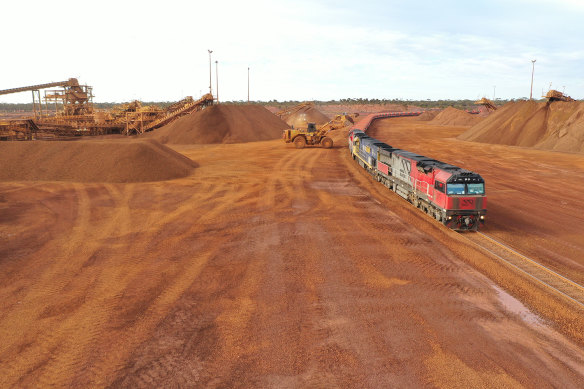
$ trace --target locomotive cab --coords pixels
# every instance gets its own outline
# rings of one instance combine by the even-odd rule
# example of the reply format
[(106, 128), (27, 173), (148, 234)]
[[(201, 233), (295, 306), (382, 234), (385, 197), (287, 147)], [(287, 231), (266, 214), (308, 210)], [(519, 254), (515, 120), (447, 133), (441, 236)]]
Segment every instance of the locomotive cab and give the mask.
[(484, 225), (486, 210), (485, 183), (483, 178), (477, 173), (466, 171), (455, 173), (445, 181), (445, 192), (447, 199), (447, 224), (454, 224), (455, 229), (464, 230), (477, 230), (479, 223)]

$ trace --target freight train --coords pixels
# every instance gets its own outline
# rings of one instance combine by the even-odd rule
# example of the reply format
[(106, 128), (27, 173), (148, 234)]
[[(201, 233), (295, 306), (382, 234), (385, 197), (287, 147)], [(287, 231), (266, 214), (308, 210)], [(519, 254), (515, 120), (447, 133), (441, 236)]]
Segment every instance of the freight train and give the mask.
[(349, 148), (352, 158), (378, 181), (435, 219), (451, 229), (476, 231), (485, 221), (487, 199), (485, 193), (485, 182), (479, 174), (433, 159), (393, 147), (369, 136), (365, 133), (372, 121), (380, 118), (402, 116), (414, 116), (409, 113), (392, 113), (390, 114), (372, 114), (361, 120), (350, 129), (348, 138)]

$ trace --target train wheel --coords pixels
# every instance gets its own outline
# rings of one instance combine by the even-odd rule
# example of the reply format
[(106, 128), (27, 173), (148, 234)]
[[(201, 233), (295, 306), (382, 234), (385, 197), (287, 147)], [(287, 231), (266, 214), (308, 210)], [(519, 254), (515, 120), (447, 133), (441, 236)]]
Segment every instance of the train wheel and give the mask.
[(324, 137), (321, 142), (322, 147), (325, 148), (332, 148), (333, 146), (333, 140), (329, 137)]
[(299, 136), (294, 139), (294, 144), (297, 149), (301, 149), (305, 147), (306, 145), (306, 140), (303, 136)]

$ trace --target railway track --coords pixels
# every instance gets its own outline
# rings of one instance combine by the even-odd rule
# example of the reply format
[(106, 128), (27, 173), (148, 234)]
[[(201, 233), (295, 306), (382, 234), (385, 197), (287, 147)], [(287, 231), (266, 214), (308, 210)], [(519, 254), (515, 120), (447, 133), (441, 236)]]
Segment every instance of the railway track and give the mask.
[(584, 309), (584, 286), (577, 283), (561, 275), (556, 272), (495, 239), (481, 232), (474, 234), (467, 234), (466, 238), (483, 250), (515, 268), (559, 295), (577, 305), (580, 309)]

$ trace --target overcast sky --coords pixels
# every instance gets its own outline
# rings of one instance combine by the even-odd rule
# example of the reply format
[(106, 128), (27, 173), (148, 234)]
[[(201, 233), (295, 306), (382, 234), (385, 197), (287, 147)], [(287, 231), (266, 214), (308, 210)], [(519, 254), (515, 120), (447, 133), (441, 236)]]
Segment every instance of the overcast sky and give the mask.
[[(535, 67), (534, 96), (538, 97), (551, 87), (579, 99), (584, 98), (584, 0), (486, 0), (464, 1), (444, 0), (392, 1), (299, 0), (287, 1), (173, 1), (30, 1), (4, 1), (1, 8), (0, 32), (2, 39), (0, 89), (78, 78), (81, 83), (94, 86), (95, 102), (148, 101), (176, 101), (188, 95), (197, 97), (209, 90), (209, 49), (213, 50), (213, 91), (215, 95), (215, 60), (219, 61), (219, 100), (247, 100), (247, 70), (250, 66), (251, 100), (324, 100), (346, 98), (457, 99), (529, 97), (532, 59), (537, 59)], [(31, 93), (0, 96), (0, 102), (31, 102)]]

